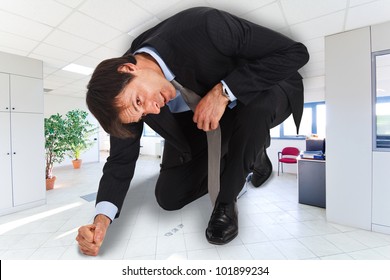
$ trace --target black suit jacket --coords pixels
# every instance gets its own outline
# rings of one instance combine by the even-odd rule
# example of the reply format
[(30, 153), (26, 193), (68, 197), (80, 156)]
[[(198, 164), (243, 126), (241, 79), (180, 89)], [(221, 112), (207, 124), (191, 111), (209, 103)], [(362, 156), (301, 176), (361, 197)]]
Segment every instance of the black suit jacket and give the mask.
[[(257, 95), (275, 86), (279, 86), (287, 93), (295, 121), (298, 127), (303, 109), (303, 90), (291, 90), (295, 83), (301, 83), (301, 77), (297, 72), (308, 60), (308, 54), (305, 46), (271, 30), (247, 21), (225, 12), (211, 8), (199, 7), (183, 11), (166, 20), (137, 37), (127, 53), (131, 53), (144, 46), (149, 46), (155, 49), (176, 77), (177, 82), (203, 96), (213, 87), (223, 79), (240, 102), (245, 105), (254, 100)], [(130, 126), (136, 138), (122, 140), (111, 137), (111, 145), (110, 156), (103, 169), (104, 173), (100, 183), (97, 201), (109, 201), (115, 204), (120, 210), (134, 172), (135, 165), (139, 152), (140, 139), (143, 126), (142, 122)], [(181, 132), (167, 106), (164, 106), (159, 115), (149, 115), (143, 120), (167, 141), (178, 150), (177, 163), (185, 162), (191, 159), (191, 148)]]

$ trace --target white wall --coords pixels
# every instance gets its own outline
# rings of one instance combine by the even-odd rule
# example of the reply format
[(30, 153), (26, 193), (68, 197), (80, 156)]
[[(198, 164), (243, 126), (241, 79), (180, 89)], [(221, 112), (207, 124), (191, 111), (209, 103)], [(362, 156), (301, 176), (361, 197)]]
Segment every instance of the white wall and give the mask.
[(326, 164), (326, 194), (327, 216), (328, 220), (334, 222), (366, 229), (371, 229), (371, 212), (372, 144), (371, 75), (370, 69), (371, 65), (370, 27), (359, 29), (326, 37), (325, 42), (326, 96), (327, 119), (326, 142), (327, 159)]
[(390, 151), (373, 151), (373, 113), (371, 57), (371, 52), (380, 51), (390, 49), (390, 22), (378, 25), (359, 29), (326, 37), (326, 59), (325, 63), (326, 73), (327, 135), (327, 193), (327, 217), (329, 221), (390, 234), (390, 187), (388, 174), (389, 170)]
[(303, 79), (304, 89), (304, 101), (305, 103), (316, 102), (320, 102), (325, 100), (325, 76), (319, 76), (315, 77), (311, 77)]
[[(390, 191), (389, 174), (390, 152), (380, 151), (375, 151), (373, 154), (373, 176), (372, 189), (373, 193), (372, 208), (372, 230), (390, 234)], [(372, 50), (373, 52), (385, 50), (390, 50), (390, 22), (383, 24), (372, 26), (371, 31)]]

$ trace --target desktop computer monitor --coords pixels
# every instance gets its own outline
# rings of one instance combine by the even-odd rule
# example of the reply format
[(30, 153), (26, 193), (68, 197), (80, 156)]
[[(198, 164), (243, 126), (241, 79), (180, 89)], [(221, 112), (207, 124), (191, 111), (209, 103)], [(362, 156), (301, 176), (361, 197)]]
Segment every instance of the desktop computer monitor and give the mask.
[(308, 138), (310, 139), (306, 139), (306, 151), (322, 151), (325, 155), (325, 139), (318, 139)]

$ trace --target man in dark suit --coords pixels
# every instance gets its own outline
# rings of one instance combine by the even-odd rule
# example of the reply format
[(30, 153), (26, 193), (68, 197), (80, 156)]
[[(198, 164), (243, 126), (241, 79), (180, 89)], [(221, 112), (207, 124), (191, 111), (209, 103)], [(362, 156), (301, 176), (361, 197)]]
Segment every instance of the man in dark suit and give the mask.
[[(87, 103), (90, 110), (111, 137), (110, 155), (104, 167), (96, 203), (97, 213), (93, 224), (80, 227), (77, 239), (81, 251), (88, 255), (97, 255), (109, 224), (120, 215), (121, 208), (132, 178), (139, 153), (141, 136), (144, 122), (165, 138), (165, 144), (162, 165), (155, 191), (157, 201), (161, 207), (167, 210), (179, 209), (207, 193), (207, 149), (206, 132), (220, 127), (222, 138), (220, 178), (220, 190), (206, 232), (206, 239), (213, 244), (224, 244), (234, 239), (238, 233), (238, 225), (236, 199), (244, 184), (246, 176), (253, 170), (253, 184), (258, 187), (271, 175), (272, 166), (264, 150), (269, 146), (269, 129), (281, 123), (292, 113), (298, 129), (303, 109), (303, 90), (301, 78), (297, 71), (309, 60), (305, 46), (280, 34), (222, 11), (209, 8), (193, 8), (178, 13), (142, 34), (134, 40), (130, 49), (123, 57), (106, 60), (97, 66), (88, 86)], [(199, 95), (201, 99), (193, 113), (170, 81), (174, 80)]]

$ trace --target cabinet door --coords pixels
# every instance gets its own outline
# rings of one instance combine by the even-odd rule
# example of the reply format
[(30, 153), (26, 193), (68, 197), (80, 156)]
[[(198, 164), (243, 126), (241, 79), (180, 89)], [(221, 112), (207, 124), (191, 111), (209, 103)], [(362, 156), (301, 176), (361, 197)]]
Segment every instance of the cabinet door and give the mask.
[(5, 111), (10, 111), (10, 102), (9, 83), (9, 76), (8, 74), (0, 73), (0, 112)]
[(10, 75), (10, 87), (11, 109), (12, 112), (22, 112), (43, 113), (43, 83), (42, 79), (33, 78), (14, 75)]
[(12, 181), (11, 158), (10, 130), (10, 113), (0, 112), (0, 126), (1, 130), (0, 137), (0, 176), (1, 180), (0, 187), (0, 210), (10, 208), (13, 206), (12, 187)]
[(44, 138), (44, 129), (43, 114), (11, 113), (12, 155), (13, 185), (14, 206), (19, 206), (28, 203), (45, 199), (46, 192), (45, 183), (45, 161)]

